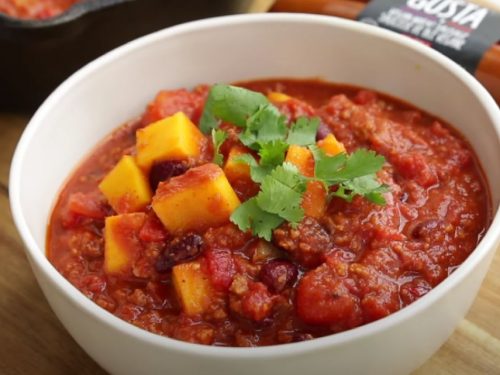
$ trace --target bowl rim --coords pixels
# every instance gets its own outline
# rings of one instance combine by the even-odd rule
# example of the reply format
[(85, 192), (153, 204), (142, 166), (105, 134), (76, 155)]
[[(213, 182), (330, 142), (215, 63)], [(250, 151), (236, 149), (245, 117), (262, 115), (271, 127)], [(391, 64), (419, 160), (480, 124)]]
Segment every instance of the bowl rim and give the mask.
[(441, 298), (469, 275), (478, 264), (494, 249), (500, 238), (500, 212), (498, 207), (492, 207), (493, 217), (489, 228), (476, 248), (458, 268), (425, 296), (406, 307), (382, 319), (342, 332), (302, 342), (250, 348), (228, 347), (217, 347), (190, 343), (155, 334), (137, 327), (124, 321), (102, 308), (86, 297), (57, 271), (47, 258), (44, 250), (39, 247), (29, 229), (23, 213), (20, 197), (21, 171), (25, 154), (38, 129), (42, 126), (44, 117), (57, 106), (57, 101), (87, 76), (118, 59), (123, 58), (160, 40), (172, 38), (179, 34), (200, 33), (207, 29), (236, 26), (246, 24), (259, 24), (266, 23), (321, 24), (329, 27), (338, 28), (384, 40), (390, 44), (413, 50), (448, 70), (453, 76), (464, 84), (480, 101), (500, 141), (500, 110), (488, 92), (466, 71), (448, 58), (418, 42), (392, 32), (361, 23), (328, 16), (305, 14), (273, 13), (275, 14), (249, 14), (218, 17), (190, 22), (164, 29), (129, 42), (107, 53), (83, 67), (67, 79), (47, 98), (34, 115), (25, 129), (16, 148), (11, 166), (9, 187), (11, 209), (14, 221), (25, 245), (25, 250), (29, 258), (60, 293), (79, 309), (90, 317), (99, 321), (110, 329), (116, 330), (148, 345), (179, 352), (213, 358), (252, 359), (278, 358), (307, 353), (356, 341), (365, 337), (376, 334), (398, 325), (424, 310)]

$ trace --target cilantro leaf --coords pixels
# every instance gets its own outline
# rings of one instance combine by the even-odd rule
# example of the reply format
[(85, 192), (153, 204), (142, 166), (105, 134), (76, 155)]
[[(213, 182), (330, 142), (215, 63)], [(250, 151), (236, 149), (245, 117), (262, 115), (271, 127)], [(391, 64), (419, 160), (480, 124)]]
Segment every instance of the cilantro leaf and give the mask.
[(233, 159), (237, 162), (240, 162), (248, 164), (250, 168), (250, 176), (252, 180), (257, 183), (262, 183), (263, 179), (270, 173), (272, 168), (260, 166), (251, 154), (243, 154)]
[(254, 150), (258, 150), (259, 149), (258, 138), (258, 134), (255, 133), (248, 129), (247, 128), (244, 132), (240, 133), (239, 138), (242, 143), (246, 146)]
[(287, 131), (286, 122), (285, 124), (286, 118), (280, 113), (278, 109), (271, 104), (262, 105), (252, 116), (250, 116), (247, 122), (247, 128), (257, 132), (259, 142), (263, 143), (277, 140), (281, 140), (285, 138)]
[(271, 240), (273, 230), (283, 223), (284, 219), (275, 214), (264, 211), (266, 210), (261, 209), (257, 202), (256, 198), (251, 198), (239, 206), (232, 214), (230, 218), (231, 222), (238, 226), (239, 229), (243, 231), (251, 230), (253, 234), (268, 241)]
[(212, 133), (211, 133), (213, 145), (214, 145), (214, 153), (213, 162), (221, 167), (223, 163), (223, 156), (220, 152), (220, 148), (221, 146), (228, 137), (228, 135), (225, 131), (218, 129), (212, 129)]
[(373, 151), (363, 149), (359, 149), (349, 155), (342, 153), (333, 156), (329, 156), (322, 150), (315, 146), (311, 146), (310, 148), (314, 156), (315, 162), (315, 177), (327, 181), (330, 185), (360, 177), (373, 174), (380, 170), (385, 162), (385, 157), (378, 155)]
[(377, 190), (379, 191), (373, 191), (369, 193), (364, 194), (363, 196), (369, 201), (378, 205), (384, 205), (387, 203), (385, 198), (382, 194), (389, 191), (389, 187), (387, 185), (383, 185), (378, 189)]
[(373, 151), (365, 149), (358, 149), (347, 158), (344, 168), (333, 177), (328, 180), (335, 180), (339, 181), (352, 179), (363, 176), (373, 174), (380, 170), (385, 162), (384, 156), (378, 155)]
[(340, 183), (338, 189), (332, 194), (351, 202), (355, 195), (359, 195), (364, 197), (374, 203), (382, 205), (386, 203), (385, 199), (382, 194), (388, 191), (388, 186), (380, 183), (377, 179), (375, 174), (370, 174)]
[(376, 173), (383, 165), (385, 161), (384, 157), (368, 150), (360, 149), (349, 155), (343, 153), (332, 156), (326, 155), (322, 150), (315, 146), (310, 147), (315, 159), (315, 177), (321, 181), (327, 186), (337, 185), (337, 189), (331, 194), (351, 202), (355, 195), (362, 196), (376, 204), (385, 204), (385, 199), (382, 194), (388, 190), (387, 186), (380, 183), (377, 179)]
[(235, 157), (234, 160), (236, 162), (248, 164), (250, 167), (254, 166), (258, 166), (258, 164), (254, 157), (252, 155), (248, 154), (242, 154)]
[(279, 140), (275, 140), (260, 145), (259, 155), (260, 157), (260, 165), (266, 167), (274, 167), (280, 165), (284, 162), (286, 150), (288, 149), (288, 145), (283, 141)]
[(220, 84), (216, 84), (211, 89), (207, 98), (201, 118), (200, 123), (200, 129), (204, 134), (208, 134), (213, 129), (219, 127), (219, 120), (228, 122), (240, 127), (245, 127), (247, 118), (257, 110), (261, 106), (269, 103), (268, 99), (262, 94), (238, 87)]
[(291, 125), (288, 135), (287, 139), (287, 143), (290, 145), (308, 146), (316, 143), (316, 134), (320, 123), (319, 118), (315, 117), (313, 118), (299, 117), (296, 122)]
[(309, 148), (313, 154), (315, 161), (315, 177), (321, 180), (327, 180), (333, 176), (335, 176), (335, 173), (346, 164), (347, 156), (345, 153), (341, 153), (334, 156), (328, 156), (323, 150), (318, 147), (314, 145)]
[(261, 148), (261, 144), (275, 141), (284, 140), (287, 132), (286, 121), (285, 117), (279, 112), (277, 108), (270, 104), (267, 104), (259, 107), (256, 112), (249, 117), (246, 123), (245, 131), (240, 135), (240, 139), (243, 144), (257, 151)]
[(263, 180), (261, 186), (261, 190), (256, 198), (260, 208), (268, 212), (279, 215), (282, 218), (292, 223), (297, 223), (301, 221), (304, 216), (304, 212), (301, 206), (302, 200), (302, 196), (306, 188), (306, 180), (298, 171), (296, 167), (289, 163), (285, 163), (281, 166), (278, 166), (268, 175)]

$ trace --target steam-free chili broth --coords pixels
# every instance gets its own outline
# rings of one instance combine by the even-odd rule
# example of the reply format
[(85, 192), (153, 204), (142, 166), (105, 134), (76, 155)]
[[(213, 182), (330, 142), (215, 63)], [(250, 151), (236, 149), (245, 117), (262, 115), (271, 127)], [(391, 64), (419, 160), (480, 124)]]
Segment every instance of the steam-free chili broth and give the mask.
[[(249, 167), (233, 156), (247, 153), (259, 160), (258, 152), (242, 144), (240, 128), (225, 121), (220, 126), (227, 138), (220, 143), (221, 167), (213, 160), (217, 150), (210, 135), (199, 136), (197, 130), (210, 87), (160, 91), (139, 119), (121, 127), (99, 144), (75, 171), (60, 193), (51, 217), (47, 240), (47, 256), (57, 270), (87, 297), (116, 316), (148, 331), (185, 341), (220, 346), (257, 346), (297, 342), (343, 331), (386, 317), (425, 295), (459, 266), (475, 248), (490, 221), (490, 196), (479, 163), (469, 144), (448, 124), (408, 104), (372, 91), (313, 80), (279, 80), (248, 81), (239, 85), (265, 94), (290, 123), (301, 117), (320, 119), (316, 137), (324, 156), (331, 148), (325, 147), (326, 139), (335, 140), (332, 154), (354, 153), (362, 147), (386, 158), (376, 177), (383, 184), (378, 201), (369, 194), (341, 199), (337, 185), (326, 187), (314, 179), (315, 160), (308, 156), (314, 147), (297, 146), (295, 157), (289, 147), (285, 163), (308, 178), (301, 204), (303, 215), (297, 225), (278, 219), (269, 242), (251, 230), (240, 230), (230, 214), (265, 187), (252, 180)], [(165, 119), (170, 129), (161, 152), (179, 142), (179, 150), (167, 150), (160, 160), (154, 158), (150, 137), (156, 134), (149, 125)], [(114, 180), (136, 183), (137, 196), (118, 194)], [(197, 140), (189, 147), (175, 137), (177, 124), (190, 124), (179, 133)], [(110, 177), (110, 171), (118, 169), (117, 162), (130, 173), (127, 178)]]

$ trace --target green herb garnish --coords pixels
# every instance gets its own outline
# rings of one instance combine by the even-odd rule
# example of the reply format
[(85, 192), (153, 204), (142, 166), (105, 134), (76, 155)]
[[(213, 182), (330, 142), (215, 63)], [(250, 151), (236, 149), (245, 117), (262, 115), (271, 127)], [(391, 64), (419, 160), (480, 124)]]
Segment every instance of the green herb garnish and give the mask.
[(220, 148), (221, 146), (227, 138), (228, 136), (226, 132), (220, 129), (216, 129), (214, 128), (211, 133), (214, 150), (214, 153), (213, 162), (218, 165), (221, 166), (223, 165), (223, 156), (220, 152)]
[(244, 202), (231, 214), (231, 221), (234, 223), (243, 231), (251, 230), (252, 233), (270, 242), (272, 235), (272, 231), (283, 223), (285, 221), (280, 216), (268, 212), (260, 208), (255, 197)]
[(200, 128), (203, 133), (208, 134), (211, 130), (219, 126), (219, 120), (228, 122), (241, 127), (246, 127), (246, 123), (248, 116), (252, 114), (262, 105), (270, 103), (265, 96), (259, 93), (233, 86), (217, 84), (212, 87), (206, 101), (200, 122)]
[(305, 192), (307, 180), (302, 176), (295, 166), (286, 162), (271, 171), (262, 181), (261, 190), (256, 197), (258, 206), (268, 212), (274, 214), (291, 223), (297, 223), (301, 221), (305, 215), (301, 205), (303, 193)]
[[(252, 180), (260, 185), (260, 192), (254, 197), (241, 204), (231, 215), (231, 221), (244, 231), (251, 230), (253, 234), (270, 241), (273, 230), (286, 221), (296, 226), (305, 216), (301, 205), (308, 181), (320, 181), (329, 190), (329, 199), (334, 196), (350, 202), (357, 194), (377, 204), (385, 204), (383, 193), (388, 191), (388, 187), (377, 180), (376, 174), (382, 167), (385, 161), (384, 157), (368, 150), (360, 149), (349, 155), (345, 153), (329, 156), (316, 146), (316, 134), (319, 124), (319, 119), (302, 117), (288, 126), (285, 118), (279, 111), (264, 95), (238, 87), (217, 84), (211, 88), (200, 122), (200, 129), (206, 134), (211, 132), (215, 151), (214, 162), (220, 165), (224, 162), (219, 149), (228, 134), (217, 129), (222, 121), (234, 124), (242, 129), (239, 138), (242, 143), (259, 154), (259, 162), (250, 154), (239, 155), (238, 160), (249, 165)], [(290, 145), (309, 147), (315, 159), (314, 177), (304, 177), (293, 164), (285, 162), (286, 151)]]
[(311, 145), (315, 143), (317, 130), (320, 122), (318, 118), (314, 118), (310, 119), (304, 117), (300, 117), (295, 123), (291, 125), (287, 140), (288, 145), (293, 145), (306, 146)]
[(385, 204), (385, 200), (382, 194), (388, 191), (388, 187), (380, 183), (377, 179), (376, 172), (381, 169), (385, 161), (384, 157), (366, 149), (359, 149), (349, 155), (343, 153), (333, 156), (327, 156), (324, 151), (315, 146), (309, 146), (315, 158), (315, 179), (324, 183), (326, 187), (338, 186), (336, 190), (330, 194), (342, 198), (349, 202), (357, 195), (362, 196), (376, 204)]

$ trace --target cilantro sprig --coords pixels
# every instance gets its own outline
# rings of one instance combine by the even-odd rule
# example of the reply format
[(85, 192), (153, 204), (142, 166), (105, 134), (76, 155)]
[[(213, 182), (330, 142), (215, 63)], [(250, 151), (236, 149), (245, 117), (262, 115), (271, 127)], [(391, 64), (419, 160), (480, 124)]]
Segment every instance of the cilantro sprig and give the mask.
[(211, 136), (212, 136), (212, 140), (214, 147), (214, 153), (213, 162), (218, 165), (221, 166), (223, 165), (223, 156), (220, 151), (220, 148), (224, 142), (228, 137), (228, 134), (224, 131), (220, 129), (212, 129)]
[(200, 122), (200, 128), (202, 132), (206, 134), (210, 133), (212, 129), (218, 128), (220, 120), (228, 122), (240, 127), (246, 127), (246, 123), (248, 116), (254, 113), (262, 105), (268, 104), (267, 98), (262, 94), (241, 88), (227, 85), (217, 84), (212, 87), (206, 101)]
[(336, 196), (350, 202), (357, 195), (362, 196), (374, 203), (382, 205), (386, 203), (383, 194), (388, 191), (387, 185), (381, 184), (377, 179), (376, 172), (381, 169), (385, 161), (384, 157), (366, 149), (359, 149), (349, 155), (342, 153), (333, 156), (329, 156), (322, 150), (316, 146), (309, 146), (312, 152), (315, 160), (315, 168), (314, 175), (315, 179), (324, 183), (327, 188), (336, 187), (338, 189), (331, 191), (330, 196)]
[[(304, 211), (301, 205), (308, 181), (320, 181), (329, 193), (328, 198), (337, 197), (351, 202), (357, 194), (376, 204), (385, 204), (384, 194), (389, 188), (378, 181), (376, 174), (382, 167), (385, 162), (384, 157), (368, 150), (360, 149), (351, 154), (341, 153), (330, 157), (316, 145), (316, 134), (320, 121), (315, 117), (311, 118), (303, 117), (288, 125), (286, 119), (274, 105), (262, 94), (238, 87), (219, 84), (213, 86), (208, 96), (200, 122), (200, 129), (206, 134), (211, 133), (214, 146), (214, 161), (221, 166), (223, 158), (219, 151), (220, 146), (227, 137), (226, 133), (218, 129), (221, 122), (227, 122), (242, 128), (239, 138), (243, 144), (258, 154), (258, 161), (250, 154), (240, 155), (237, 160), (250, 166), (250, 178), (261, 186), (258, 194), (240, 205), (231, 215), (231, 221), (244, 231), (251, 230), (253, 234), (267, 240), (271, 240), (273, 230), (286, 221), (296, 226), (304, 217)], [(297, 145), (309, 148), (313, 154), (315, 165), (313, 177), (304, 177), (295, 166), (284, 160), (289, 145)]]

